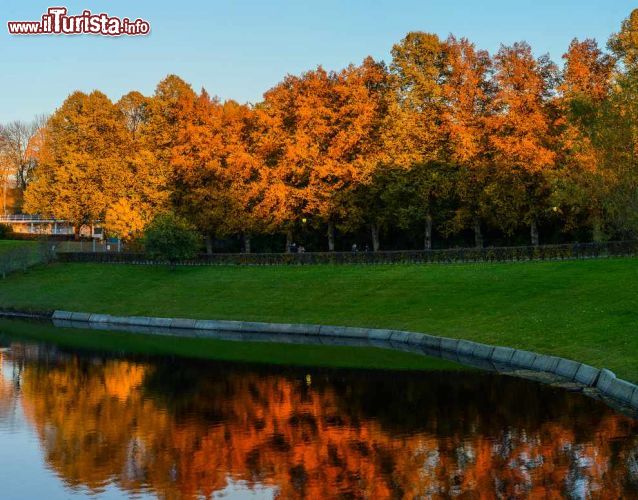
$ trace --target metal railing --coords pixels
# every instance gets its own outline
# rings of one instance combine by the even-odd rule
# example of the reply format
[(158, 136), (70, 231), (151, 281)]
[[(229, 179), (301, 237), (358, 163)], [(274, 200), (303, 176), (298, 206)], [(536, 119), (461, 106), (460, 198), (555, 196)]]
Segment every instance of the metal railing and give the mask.
[[(75, 227), (73, 223), (67, 220), (48, 217), (37, 214), (0, 214), (0, 224), (8, 224), (16, 234), (44, 235), (73, 235), (75, 232)], [(91, 224), (87, 224), (80, 226), (83, 228), (91, 228), (88, 236), (84, 230), (80, 234), (94, 238), (103, 239), (103, 230), (98, 220)], [(78, 251), (85, 251), (83, 248)]]
[(123, 246), (121, 241), (112, 242), (108, 241), (97, 241), (94, 239), (90, 241), (61, 241), (55, 243), (55, 251), (58, 253), (94, 253), (117, 252), (123, 252)]
[(39, 215), (35, 214), (0, 214), (0, 222), (23, 222), (27, 223), (32, 222), (36, 223), (37, 222), (49, 223), (53, 222), (62, 224), (66, 224), (68, 222), (65, 220), (52, 218)]

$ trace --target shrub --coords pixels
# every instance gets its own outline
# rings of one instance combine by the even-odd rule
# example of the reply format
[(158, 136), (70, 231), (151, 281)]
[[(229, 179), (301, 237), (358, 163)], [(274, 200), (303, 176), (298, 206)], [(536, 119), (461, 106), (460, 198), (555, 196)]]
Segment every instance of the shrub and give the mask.
[(12, 233), (12, 229), (10, 225), (0, 223), (0, 239), (5, 239), (9, 237)]
[(147, 227), (144, 233), (144, 244), (145, 250), (148, 256), (153, 259), (167, 261), (172, 264), (181, 261), (193, 258), (198, 252), (200, 244), (200, 238), (191, 225), (186, 220), (171, 213), (165, 213), (157, 216)]

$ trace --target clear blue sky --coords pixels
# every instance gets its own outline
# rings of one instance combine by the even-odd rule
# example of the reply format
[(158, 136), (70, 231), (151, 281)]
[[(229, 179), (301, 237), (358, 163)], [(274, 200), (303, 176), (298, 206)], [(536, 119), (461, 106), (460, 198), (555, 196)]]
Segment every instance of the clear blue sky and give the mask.
[[(480, 47), (495, 52), (501, 43), (527, 40), (537, 55), (548, 52), (557, 63), (572, 38), (594, 37), (603, 45), (637, 3), (626, 0), (341, 0), (148, 0), (0, 0), (1, 27), (0, 44), (0, 122), (16, 119), (29, 119), (35, 114), (53, 112), (73, 90), (101, 89), (115, 100), (133, 88), (150, 95), (157, 82), (169, 73), (178, 74), (198, 90), (203, 86), (212, 94), (241, 101), (255, 102), (287, 73), (297, 73), (320, 64), (329, 69), (341, 68), (351, 62), (359, 62), (368, 55), (388, 61), (391, 47), (409, 31), (417, 30), (468, 37)], [(6, 20), (36, 20), (52, 5), (66, 6), (73, 15), (84, 9), (130, 18), (143, 18), (151, 22), (151, 35), (144, 37), (111, 38), (92, 36), (12, 36), (7, 33)]]

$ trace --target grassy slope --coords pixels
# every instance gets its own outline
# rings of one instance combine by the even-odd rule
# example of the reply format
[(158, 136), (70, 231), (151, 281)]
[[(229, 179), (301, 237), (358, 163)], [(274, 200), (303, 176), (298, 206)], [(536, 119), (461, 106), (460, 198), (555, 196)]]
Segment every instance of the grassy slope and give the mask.
[(61, 309), (134, 315), (177, 316), (198, 318), (301, 322), (395, 328), (427, 332), (555, 354), (613, 369), (621, 376), (638, 382), (638, 259), (613, 259), (607, 260), (497, 264), (402, 266), (212, 267), (180, 268), (174, 271), (161, 267), (112, 265), (60, 264), (33, 269), (27, 274), (14, 274), (0, 284), (0, 307), (29, 308), (35, 310)]
[(68, 328), (57, 328), (43, 323), (8, 320), (0, 320), (0, 340), (4, 334), (14, 339), (44, 341), (68, 348), (95, 351), (116, 351), (133, 354), (154, 355), (176, 355), (182, 357), (241, 362), (304, 366), (315, 366), (337, 368), (412, 370), (459, 370), (464, 368), (458, 364), (437, 358), (432, 358), (410, 353), (376, 348), (337, 346), (314, 346), (252, 342), (239, 342), (192, 338), (181, 338)]

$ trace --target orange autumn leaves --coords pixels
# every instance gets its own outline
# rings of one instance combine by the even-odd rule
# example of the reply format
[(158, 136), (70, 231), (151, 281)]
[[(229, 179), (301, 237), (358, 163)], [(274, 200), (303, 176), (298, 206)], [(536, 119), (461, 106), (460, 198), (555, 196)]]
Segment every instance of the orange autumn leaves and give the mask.
[(218, 100), (203, 90), (199, 93), (175, 75), (162, 80), (151, 98), (132, 91), (114, 105), (101, 93), (73, 93), (48, 122), (36, 172), (26, 195), (26, 210), (51, 215), (83, 225), (103, 220), (109, 233), (126, 238), (136, 237), (157, 213), (171, 209), (188, 218), (203, 235), (222, 238), (240, 234), (245, 236), (297, 230), (304, 219), (314, 231), (328, 230), (328, 250), (334, 249), (334, 228), (352, 232), (370, 226), (377, 248), (380, 229), (402, 228), (420, 231), (427, 221), (426, 248), (431, 244), (432, 223), (444, 236), (468, 228), (475, 230), (477, 244), (481, 244), (481, 225), (510, 234), (524, 227), (532, 227), (532, 243), (538, 243), (538, 225), (549, 223), (569, 229), (608, 225), (608, 232), (622, 234), (610, 218), (624, 202), (613, 197), (623, 188), (629, 193), (634, 177), (631, 156), (621, 152), (633, 146), (631, 86), (617, 84), (631, 77), (630, 66), (634, 52), (631, 16), (610, 43), (616, 57), (604, 53), (593, 40), (573, 41), (566, 52), (562, 72), (547, 56), (535, 57), (525, 42), (502, 47), (493, 57), (467, 40), (413, 31), (393, 47), (390, 65), (369, 58), (341, 70), (329, 71), (321, 67), (298, 75), (289, 75), (265, 93), (262, 101), (253, 105)]
[(342, 197), (354, 186), (368, 182), (382, 154), (382, 134), (387, 105), (388, 75), (384, 65), (368, 58), (359, 66), (351, 66), (340, 72), (327, 72), (321, 68), (305, 73), (300, 77), (289, 76), (280, 84), (266, 93), (264, 102), (256, 108), (257, 118), (263, 123), (257, 146), (263, 160), (265, 176), (269, 188), (265, 190), (262, 206), (277, 226), (285, 226), (304, 216), (315, 216), (326, 222), (333, 221), (343, 204)]

